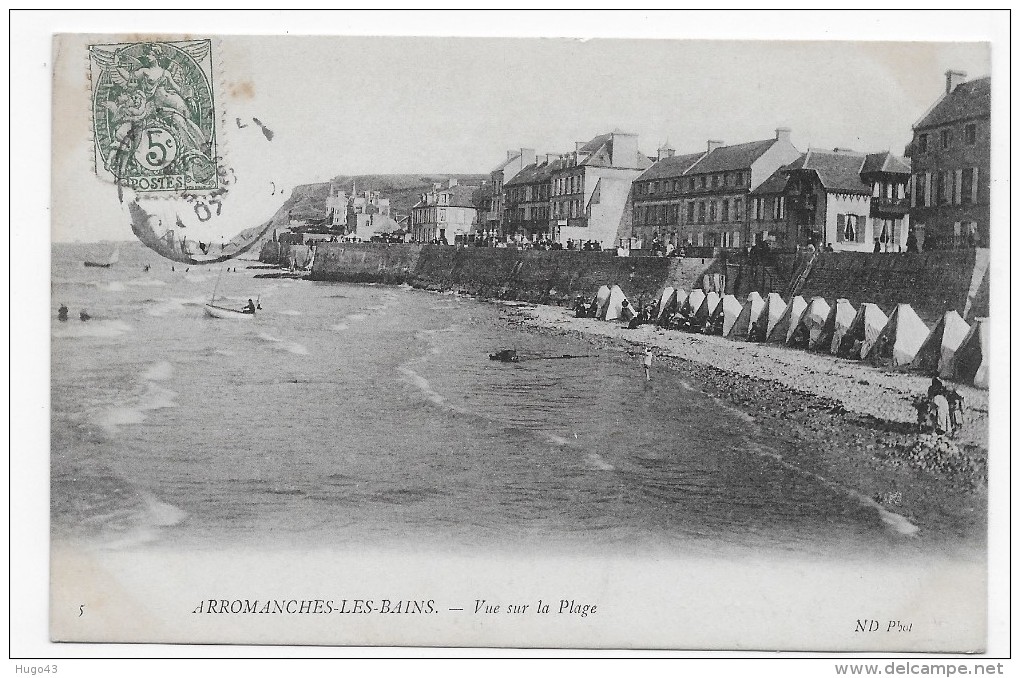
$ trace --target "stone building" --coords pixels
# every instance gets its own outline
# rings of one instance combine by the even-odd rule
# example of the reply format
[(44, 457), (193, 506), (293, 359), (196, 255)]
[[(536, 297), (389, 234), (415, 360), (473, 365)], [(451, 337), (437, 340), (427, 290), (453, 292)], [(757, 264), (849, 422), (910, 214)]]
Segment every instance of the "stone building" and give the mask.
[(516, 151), (508, 149), (506, 159), (490, 172), (491, 192), (491, 204), (485, 212), (480, 212), (479, 219), (479, 228), (485, 232), (502, 235), (505, 224), (505, 209), (503, 188), (504, 184), (518, 175), (523, 169), (536, 163), (536, 154), (534, 148), (521, 148)]
[(687, 240), (681, 236), (681, 224), (684, 216), (681, 186), (685, 173), (695, 164), (705, 156), (705, 152), (676, 155), (674, 149), (665, 144), (658, 149), (655, 163), (634, 181), (632, 191), (632, 217), (631, 248), (646, 249), (655, 241), (675, 247)]
[(388, 198), (381, 198), (379, 191), (365, 191), (362, 195), (354, 197), (349, 204), (347, 226), (347, 237), (356, 239), (360, 241), (368, 241), (377, 235), (385, 233), (392, 233), (399, 230), (399, 225), (391, 214), (390, 202)]
[(563, 162), (554, 154), (546, 154), (540, 160), (529, 165), (504, 184), (502, 193), (505, 204), (503, 228), (497, 235), (506, 236), (513, 239), (524, 238), (532, 242), (542, 238), (552, 239), (553, 230), (551, 226), (551, 180), (553, 169)]
[[(905, 161), (887, 152), (867, 154), (838, 148), (831, 150), (810, 149), (782, 171), (789, 177), (784, 192), (783, 216), (786, 220), (786, 233), (780, 244), (787, 247), (812, 244), (820, 249), (830, 245), (837, 251), (874, 251), (876, 239), (882, 251), (905, 251), (910, 222), (906, 207), (906, 192), (910, 177), (910, 167)], [(777, 232), (781, 232), (782, 226), (776, 225)]]
[(964, 82), (965, 73), (947, 70), (945, 92), (913, 127), (913, 138), (904, 153), (910, 158), (913, 174), (910, 201), (910, 213), (916, 237), (924, 249), (989, 246), (990, 222), (990, 139), (991, 78), (987, 77)]
[(786, 192), (789, 177), (785, 166), (776, 170), (771, 176), (750, 192), (748, 206), (748, 236), (746, 245), (751, 246), (765, 242), (780, 248), (793, 248), (797, 243), (788, 234), (788, 208)]
[(747, 208), (750, 192), (758, 187), (780, 167), (797, 159), (801, 153), (791, 144), (789, 128), (777, 128), (775, 138), (727, 146), (717, 141), (709, 141), (706, 153), (685, 172), (676, 191), (682, 203), (678, 231), (680, 242), (700, 247), (742, 248), (749, 239)]
[(651, 160), (639, 151), (637, 135), (616, 130), (595, 137), (587, 142), (576, 142), (574, 151), (561, 155), (558, 162), (551, 167), (550, 178), (550, 235), (553, 240), (563, 243), (570, 241), (598, 241), (603, 248), (615, 247), (623, 239), (630, 238), (630, 211), (628, 207), (631, 185), (634, 179), (651, 166)]
[(477, 186), (459, 185), (456, 179), (451, 178), (446, 187), (436, 183), (429, 192), (421, 194), (421, 199), (412, 207), (411, 220), (412, 241), (425, 243), (436, 242), (450, 244), (466, 243), (474, 235), (478, 228), (478, 214), (473, 199)]

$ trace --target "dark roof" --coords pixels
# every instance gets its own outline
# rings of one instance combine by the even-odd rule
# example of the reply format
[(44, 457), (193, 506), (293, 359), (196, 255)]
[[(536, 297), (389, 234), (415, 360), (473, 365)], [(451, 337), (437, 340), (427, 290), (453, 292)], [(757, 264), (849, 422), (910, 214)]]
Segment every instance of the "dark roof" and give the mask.
[(950, 93), (937, 102), (921, 121), (914, 126), (915, 130), (943, 125), (965, 119), (977, 117), (990, 117), (991, 91), (990, 76), (961, 83)]
[(675, 155), (659, 160), (643, 173), (634, 180), (640, 181), (664, 178), (671, 178), (680, 177), (704, 155), (704, 152), (700, 152), (682, 155)]
[(472, 199), (474, 193), (478, 188), (477, 186), (461, 185), (456, 185), (452, 187), (440, 190), (439, 193), (449, 193), (450, 195), (448, 206), (469, 207), (474, 208), (475, 205)]
[(525, 167), (511, 179), (503, 184), (505, 186), (521, 185), (544, 182), (548, 180), (553, 169), (556, 169), (561, 162), (559, 159), (555, 159), (550, 162), (543, 161), (539, 163), (534, 163)]
[(587, 153), (591, 154), (594, 153), (600, 149), (611, 139), (612, 133), (606, 133), (598, 135), (583, 145), (578, 151), (580, 153)]
[(688, 173), (692, 174), (747, 169), (751, 167), (752, 163), (768, 150), (778, 140), (772, 139), (749, 142), (741, 144), (720, 147), (715, 149), (692, 167)]
[(782, 168), (789, 172), (803, 170), (814, 171), (825, 189), (831, 191), (870, 195), (871, 187), (861, 179), (861, 171), (867, 156), (862, 153), (847, 151), (827, 151), (810, 149), (797, 160)]
[(909, 162), (899, 157), (892, 154), (888, 151), (878, 153), (872, 153), (867, 155), (860, 174), (865, 175), (878, 172), (891, 173), (910, 174), (911, 170)]
[(780, 167), (758, 187), (751, 191), (751, 195), (761, 195), (780, 194), (785, 190), (789, 178), (786, 167)]

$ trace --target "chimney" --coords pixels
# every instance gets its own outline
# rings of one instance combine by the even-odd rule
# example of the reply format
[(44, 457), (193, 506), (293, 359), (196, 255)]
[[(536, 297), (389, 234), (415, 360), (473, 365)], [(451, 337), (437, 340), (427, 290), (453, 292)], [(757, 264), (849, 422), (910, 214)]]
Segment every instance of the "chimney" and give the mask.
[(546, 160), (545, 160), (547, 164), (551, 163), (553, 159), (556, 154), (554, 153), (546, 153), (545, 156)]
[(775, 129), (775, 136), (776, 140), (784, 141), (788, 143), (790, 142), (791, 133), (791, 129), (788, 127), (780, 127)]
[(955, 88), (955, 87), (963, 82), (966, 77), (966, 72), (950, 70), (945, 71), (946, 85), (946, 95), (950, 94)]
[(636, 166), (637, 158), (639, 154), (638, 145), (638, 135), (615, 131), (611, 135), (610, 163), (612, 167), (633, 168)]
[(514, 151), (511, 150), (507, 150), (507, 161), (508, 161), (512, 159), (514, 155)]
[(657, 149), (657, 161), (660, 161), (668, 157), (673, 157), (675, 153), (675, 149), (669, 146), (668, 142), (664, 144)]
[(576, 141), (575, 144), (575, 152), (580, 152), (582, 148), (585, 144), (587, 142), (580, 141)]
[(458, 185), (458, 180), (454, 177), (450, 177), (448, 183), (448, 188), (451, 188)]
[(707, 152), (710, 153), (716, 149), (723, 146), (724, 142), (720, 140), (708, 140), (707, 145)]
[(536, 163), (536, 152), (534, 148), (520, 148), (520, 164), (521, 168)]

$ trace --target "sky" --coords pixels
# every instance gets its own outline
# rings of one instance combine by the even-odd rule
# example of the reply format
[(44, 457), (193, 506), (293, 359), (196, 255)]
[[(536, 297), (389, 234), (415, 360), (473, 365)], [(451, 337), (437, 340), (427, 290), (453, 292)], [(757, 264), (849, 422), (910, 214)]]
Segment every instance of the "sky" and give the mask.
[[(215, 46), (217, 96), (224, 121), (257, 117), (275, 132), (271, 144), (231, 125), (221, 126), (220, 140), (248, 184), (248, 193), (235, 191), (230, 217), (218, 220), (213, 237), (230, 236), (267, 219), (283, 199), (264, 190), (326, 180), (338, 174), (401, 173), (487, 173), (506, 157), (507, 149), (533, 148), (540, 153), (572, 151), (574, 143), (614, 129), (638, 133), (640, 150), (651, 156), (666, 141), (680, 153), (703, 151), (709, 138), (732, 144), (774, 137), (776, 127), (791, 127), (793, 144), (804, 151), (809, 147), (901, 152), (911, 137), (911, 126), (943, 92), (945, 70), (964, 70), (970, 79), (991, 74), (988, 42), (903, 42), (925, 32), (903, 28), (901, 41), (742, 40), (734, 41), (692, 39), (679, 22), (673, 31), (647, 31), (649, 38), (607, 37), (590, 39), (557, 37), (347, 36), (222, 36)], [(82, 67), (87, 39), (69, 40), (56, 56), (54, 100), (53, 236), (54, 240), (130, 238), (122, 206), (95, 180), (91, 159), (88, 87)], [(821, 28), (802, 37), (825, 37), (834, 33)], [(93, 186), (94, 192), (67, 192), (71, 186)], [(731, 21), (737, 14), (707, 15)], [(665, 14), (664, 19), (688, 18), (680, 14)], [(875, 28), (868, 37), (889, 35)], [(424, 22), (423, 33), (437, 28)]]

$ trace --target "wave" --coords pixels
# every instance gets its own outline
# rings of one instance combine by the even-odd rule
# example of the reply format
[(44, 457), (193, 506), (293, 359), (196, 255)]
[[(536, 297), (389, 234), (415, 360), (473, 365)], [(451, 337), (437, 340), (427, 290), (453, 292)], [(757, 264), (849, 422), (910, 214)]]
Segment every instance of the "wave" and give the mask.
[(605, 471), (611, 471), (616, 470), (614, 466), (608, 462), (595, 452), (590, 452), (585, 458), (586, 463), (598, 470)]
[(290, 342), (285, 346), (284, 350), (296, 355), (308, 355), (309, 353), (308, 349), (303, 345), (299, 343), (295, 342)]
[(143, 287), (157, 287), (166, 286), (166, 282), (162, 280), (153, 278), (136, 278), (125, 282), (128, 285)]
[(303, 315), (300, 311), (288, 309), (286, 310), (277, 311), (276, 313), (280, 315), (295, 316)]
[(161, 361), (150, 366), (142, 375), (143, 379), (151, 381), (163, 381), (167, 380), (171, 377), (173, 370), (173, 366), (167, 361)]
[(257, 338), (263, 341), (274, 343), (278, 343), (282, 342), (282, 340), (267, 333), (262, 332), (257, 335)]
[(331, 325), (331, 329), (335, 331), (343, 331), (349, 329), (349, 325), (341, 322), (332, 326)]
[(132, 331), (132, 327), (125, 322), (113, 320), (92, 320), (85, 322), (74, 320), (69, 320), (64, 322), (54, 330), (52, 336), (56, 338), (116, 338)]
[(111, 292), (122, 292), (126, 290), (125, 286), (122, 282), (118, 281), (112, 281), (108, 283), (97, 283), (97, 285), (100, 289), (104, 289)]
[(349, 314), (345, 319), (356, 321), (362, 321), (367, 319), (367, 315), (361, 313)]
[(890, 511), (873, 499), (851, 488), (841, 485), (818, 474), (801, 468), (783, 459), (781, 455), (771, 450), (766, 450), (755, 444), (741, 449), (749, 449), (755, 454), (772, 459), (785, 468), (803, 476), (826, 487), (834, 492), (848, 496), (856, 500), (863, 506), (875, 511), (885, 527), (896, 534), (908, 537), (916, 537), (921, 529), (909, 521), (906, 517)]

